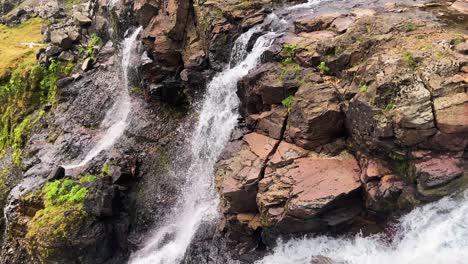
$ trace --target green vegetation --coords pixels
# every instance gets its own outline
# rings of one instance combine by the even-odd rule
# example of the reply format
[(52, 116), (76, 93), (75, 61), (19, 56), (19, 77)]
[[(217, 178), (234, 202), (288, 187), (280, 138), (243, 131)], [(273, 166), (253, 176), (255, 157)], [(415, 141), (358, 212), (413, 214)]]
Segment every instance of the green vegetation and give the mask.
[(462, 43), (466, 40), (462, 37), (464, 36), (458, 35), (456, 36), (450, 40), (450, 44), (453, 45), (457, 45)]
[(83, 203), (88, 193), (88, 189), (81, 184), (81, 182), (86, 182), (93, 179), (92, 175), (88, 175), (83, 177), (78, 181), (70, 179), (65, 179), (49, 182), (38, 192), (28, 196), (23, 199), (24, 202), (30, 202), (36, 200), (42, 200), (44, 208), (37, 211), (29, 223), (26, 237), (32, 250), (36, 250), (42, 257), (46, 257), (49, 253), (49, 249), (40, 247), (46, 240), (47, 244), (62, 243), (66, 243), (72, 234), (77, 231), (78, 227), (87, 219), (88, 215), (83, 209)]
[(360, 92), (364, 93), (368, 91), (368, 86), (364, 84), (365, 85), (360, 85), (359, 89), (360, 91)]
[(328, 72), (329, 70), (330, 72), (330, 68), (326, 65), (326, 63), (322, 61), (317, 67), (318, 70), (323, 74)]
[(89, 58), (94, 58), (96, 55), (96, 47), (101, 46), (102, 44), (102, 39), (95, 33), (93, 33), (88, 41), (86, 45), (82, 46), (79, 47), (79, 52), (83, 57), (84, 58), (91, 57)]
[(292, 104), (294, 101), (294, 97), (291, 95), (282, 100), (282, 102), (281, 102), (284, 107), (289, 111), (287, 112), (290, 112)]
[(31, 48), (23, 43), (42, 43), (41, 26), (47, 22), (39, 18), (33, 18), (15, 27), (10, 27), (0, 24), (0, 79), (4, 79), (7, 78), (11, 71), (16, 68), (21, 64), (26, 63), (30, 63), (35, 61), (35, 53), (40, 46), (35, 45)]
[(411, 32), (416, 30), (417, 29), (417, 25), (410, 19), (406, 24), (405, 27), (405, 31), (407, 32)]
[(4, 154), (7, 148), (12, 147), (14, 152), (14, 161), (18, 166), (21, 162), (22, 148), (33, 126), (41, 119), (45, 112), (33, 113), (46, 103), (54, 104), (55, 100), (56, 88), (56, 83), (59, 78), (70, 74), (73, 68), (73, 64), (52, 61), (49, 66), (42, 66), (34, 62), (25, 62), (17, 67), (11, 74), (9, 81), (0, 85), (0, 157)]
[(390, 111), (395, 109), (396, 105), (394, 101), (393, 100), (389, 102), (384, 109), (384, 111)]
[[(59, 63), (52, 61), (49, 66), (42, 66), (37, 64), (35, 57), (35, 52), (40, 48), (42, 41), (41, 28), (47, 21), (37, 18), (33, 18), (15, 27), (8, 27), (0, 24), (0, 69), (0, 157), (3, 156), (8, 148), (13, 148), (13, 155), (14, 161), (18, 166), (21, 162), (22, 148), (32, 128), (42, 117), (45, 113), (43, 111), (35, 112), (47, 103), (55, 103), (56, 85), (56, 81), (60, 78), (71, 73), (74, 65), (70, 63)], [(30, 48), (26, 43), (35, 43)]]
[(109, 176), (111, 173), (111, 165), (113, 164), (109, 163), (105, 163), (101, 169), (101, 176)]
[(403, 57), (402, 55), (404, 61), (407, 65), (409, 67), (413, 70), (415, 70), (417, 65), (412, 53), (408, 51), (407, 51), (403, 53)]

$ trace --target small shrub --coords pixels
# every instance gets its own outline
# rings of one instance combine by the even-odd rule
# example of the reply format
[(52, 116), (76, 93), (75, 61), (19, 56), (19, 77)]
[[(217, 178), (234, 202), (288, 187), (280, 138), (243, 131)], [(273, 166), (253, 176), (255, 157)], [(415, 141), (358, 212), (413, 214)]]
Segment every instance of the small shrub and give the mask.
[(405, 27), (405, 31), (407, 32), (411, 32), (416, 30), (417, 29), (417, 25), (411, 20), (410, 20), (406, 23)]
[(466, 40), (461, 36), (457, 36), (455, 37), (450, 40), (450, 44), (452, 45), (456, 45), (455, 46), (464, 42)]
[(297, 49), (297, 45), (295, 44), (284, 44), (283, 46), (283, 50), (286, 56), (291, 58), (292, 57), (293, 57)]
[(84, 58), (91, 57), (89, 58), (94, 58), (96, 55), (96, 47), (98, 47), (102, 45), (102, 39), (95, 33), (93, 33), (85, 46), (80, 46), (78, 50), (79, 50), (79, 52), (83, 57)]
[(394, 101), (390, 101), (386, 106), (384, 110), (386, 111), (390, 111), (395, 109), (396, 105)]
[(403, 59), (408, 66), (409, 67), (413, 70), (415, 70), (417, 65), (412, 53), (408, 51), (406, 52), (404, 52), (402, 58), (403, 56)]
[(291, 95), (282, 100), (282, 105), (286, 108), (288, 112), (290, 112), (292, 105), (292, 104), (294, 101), (294, 97)]
[(326, 65), (326, 63), (322, 61), (317, 67), (318, 70), (323, 74), (328, 72), (329, 70), (330, 72), (330, 68)]
[(363, 92), (364, 93), (368, 91), (368, 86), (366, 85), (361, 85), (359, 88), (360, 92)]

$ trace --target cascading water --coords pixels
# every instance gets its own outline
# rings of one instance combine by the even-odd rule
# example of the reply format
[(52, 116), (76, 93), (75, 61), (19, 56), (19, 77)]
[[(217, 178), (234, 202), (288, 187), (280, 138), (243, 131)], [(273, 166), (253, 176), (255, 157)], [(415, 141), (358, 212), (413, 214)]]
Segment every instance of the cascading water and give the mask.
[(76, 164), (64, 166), (65, 169), (71, 169), (81, 167), (85, 165), (95, 157), (102, 151), (111, 148), (114, 144), (123, 134), (127, 125), (127, 118), (131, 110), (131, 99), (129, 93), (129, 69), (133, 65), (132, 60), (135, 56), (135, 50), (137, 50), (137, 39), (143, 27), (139, 27), (128, 37), (124, 39), (122, 47), (122, 59), (121, 63), (123, 83), (124, 84), (118, 98), (113, 105), (108, 111), (100, 127), (105, 132), (95, 146), (90, 150), (82, 161)]
[(466, 264), (468, 260), (468, 192), (464, 192), (462, 199), (446, 198), (439, 201), (414, 210), (400, 219), (400, 223), (391, 243), (382, 234), (366, 237), (358, 235), (353, 238), (338, 238), (324, 237), (306, 238), (288, 241), (277, 246), (272, 254), (257, 262), (257, 264), (283, 264), (287, 263), (304, 264), (309, 264), (314, 257), (325, 257), (329, 259), (327, 263), (360, 264), (392, 264), (396, 263), (409, 264)]
[[(237, 111), (239, 102), (236, 92), (238, 81), (256, 66), (262, 53), (270, 47), (276, 35), (273, 31), (258, 38), (251, 52), (248, 55), (246, 51), (248, 42), (253, 34), (262, 31), (262, 24), (251, 29), (239, 37), (236, 41), (231, 59), (233, 65), (214, 77), (207, 87), (207, 92), (200, 112), (198, 124), (191, 138), (191, 148), (192, 160), (188, 170), (179, 172), (187, 181), (182, 191), (180, 201), (170, 214), (163, 226), (152, 235), (143, 248), (132, 256), (130, 262), (136, 264), (178, 263), (183, 257), (193, 237), (202, 221), (209, 221), (217, 218), (218, 214), (217, 210), (218, 198), (213, 186), (213, 168), (216, 161), (229, 139), (232, 131), (237, 123), (238, 115)], [(270, 15), (264, 25), (279, 19), (274, 15)]]

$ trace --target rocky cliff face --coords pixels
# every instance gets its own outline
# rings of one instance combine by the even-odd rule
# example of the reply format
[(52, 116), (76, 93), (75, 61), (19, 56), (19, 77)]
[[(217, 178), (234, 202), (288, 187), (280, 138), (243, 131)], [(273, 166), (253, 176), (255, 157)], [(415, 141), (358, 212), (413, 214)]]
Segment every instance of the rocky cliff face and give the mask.
[(241, 81), (238, 89), (244, 121), (239, 125), (243, 135), (234, 137), (215, 169), (217, 186), (222, 198), (223, 228), (231, 238), (240, 242), (239, 250), (251, 250), (263, 243), (271, 246), (277, 238), (314, 233), (336, 234), (373, 222), (380, 225), (386, 217), (397, 215), (421, 204), (466, 188), (466, 165), (467, 128), (467, 62), (465, 41), (456, 41), (457, 28), (443, 27), (418, 15), (408, 20), (408, 12), (421, 12), (416, 6), (387, 4), (381, 9), (364, 9), (356, 8), (346, 11), (307, 15), (294, 19), (294, 27), (267, 52), (262, 64)]
[[(18, 124), (1, 125), (9, 131), (19, 131), (21, 140), (8, 133), (5, 148), (0, 149), (0, 191), (5, 210), (1, 263), (125, 263), (131, 253), (144, 243), (145, 234), (158, 225), (177, 199), (183, 179), (171, 174), (173, 166), (186, 168), (187, 136), (197, 118), (196, 109), (207, 82), (228, 63), (235, 39), (249, 29), (264, 22), (268, 14), (274, 12), (287, 23), (286, 28), (262, 56), (261, 63), (237, 84), (237, 94), (240, 100), (240, 121), (215, 168), (215, 185), (221, 199), (219, 224), (201, 226), (185, 256), (184, 263), (218, 263), (232, 261), (251, 263), (280, 237), (287, 238), (309, 234), (342, 234), (364, 230), (366, 234), (384, 228), (387, 220), (420, 205), (463, 190), (467, 185), (468, 101), (468, 49), (466, 39), (466, 5), (461, 1), (428, 4), (420, 2), (381, 3), (364, 8), (345, 3), (323, 3), (313, 11), (282, 8), (291, 4), (272, 1), (238, 1), (139, 0), (131, 1), (50, 2), (39, 6), (34, 0), (10, 5), (1, 21), (9, 26), (20, 25), (32, 17), (48, 19), (41, 30), (44, 44), (37, 48), (36, 57), (45, 73), (31, 82), (27, 95), (35, 94), (34, 86), (48, 95), (29, 107), (14, 114)], [(83, 166), (66, 170), (62, 167), (83, 159), (103, 134), (103, 124), (122, 94), (121, 42), (142, 25), (141, 44), (129, 70), (131, 110), (124, 133), (111, 148), (104, 149)], [(252, 48), (261, 31), (250, 38), (248, 51)], [(16, 75), (2, 77), (6, 83)]]

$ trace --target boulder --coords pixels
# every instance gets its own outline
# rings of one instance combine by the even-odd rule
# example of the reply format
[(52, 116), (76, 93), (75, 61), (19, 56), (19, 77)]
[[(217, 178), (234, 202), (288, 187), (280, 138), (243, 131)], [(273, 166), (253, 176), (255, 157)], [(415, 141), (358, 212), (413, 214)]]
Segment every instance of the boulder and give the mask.
[[(332, 227), (336, 227), (349, 221), (359, 213), (359, 203), (355, 199), (360, 187), (359, 175), (360, 171), (356, 160), (352, 155), (345, 153), (333, 158), (324, 156), (312, 155), (301, 158), (301, 151), (295, 150), (299, 152), (290, 151), (294, 156), (299, 157), (283, 167), (276, 168), (270, 165), (266, 168), (264, 179), (260, 180), (257, 200), (261, 217), (261, 222), (267, 233), (277, 233), (284, 234), (313, 232)], [(284, 149), (279, 148), (276, 152), (284, 152), (273, 155), (285, 157)]]
[(319, 16), (313, 15), (308, 16), (295, 20), (294, 23), (295, 32), (297, 33), (304, 32), (311, 32), (315, 31), (324, 30), (331, 26), (334, 20), (340, 17), (343, 17), (343, 15), (339, 13), (328, 13)]
[(458, 158), (453, 157), (449, 156), (434, 156), (427, 160), (419, 160), (414, 162), (413, 165), (414, 175), (418, 182), (418, 185), (424, 189), (429, 189), (445, 185), (463, 175), (463, 162)]
[(266, 135), (272, 138), (277, 139), (281, 139), (283, 135), (283, 130), (285, 126), (285, 123), (287, 115), (287, 109), (281, 106), (272, 106), (272, 110), (258, 114), (249, 115), (246, 119), (246, 123), (248, 127), (258, 132)]
[(253, 70), (240, 81), (238, 85), (238, 89), (237, 93), (241, 101), (240, 110), (242, 115), (246, 116), (270, 110), (272, 104), (281, 104), (282, 100), (291, 95), (297, 90), (297, 85), (294, 81), (288, 82), (290, 78), (287, 74), (281, 79), (282, 66), (278, 63), (267, 63), (261, 65)]
[(257, 190), (257, 185), (261, 178), (265, 162), (277, 143), (277, 141), (266, 136), (256, 133), (251, 133), (244, 136), (242, 140), (232, 142), (228, 148), (233, 148), (230, 155), (224, 155), (224, 159), (219, 162), (216, 166), (216, 184), (223, 201), (223, 210), (225, 214), (250, 213), (255, 213), (257, 210), (256, 200)]
[(328, 84), (322, 84), (306, 83), (300, 87), (298, 91), (295, 95), (288, 121), (286, 133), (286, 140), (307, 149), (313, 149), (316, 147), (330, 142), (344, 133), (344, 117), (339, 106), (340, 100), (340, 95), (334, 88)]
[(435, 98), (433, 103), (434, 107), (435, 115), (436, 119), (437, 127), (441, 132), (449, 134), (460, 133), (468, 133), (468, 94), (464, 93), (458, 93), (452, 95), (443, 97)]
[(92, 24), (92, 20), (87, 16), (80, 12), (74, 12), (72, 16), (74, 19), (77, 25), (78, 25), (81, 27), (87, 27), (91, 25)]
[(458, 0), (454, 2), (450, 7), (455, 10), (464, 14), (468, 14), (468, 2), (464, 0)]
[(66, 50), (71, 48), (73, 42), (71, 38), (70, 38), (65, 30), (61, 29), (58, 29), (51, 31), (50, 36), (51, 42), (57, 45)]
[(355, 18), (351, 16), (346, 16), (344, 17), (339, 17), (334, 20), (331, 24), (331, 28), (338, 33), (343, 34), (341, 33), (345, 33), (351, 25), (355, 22)]
[(385, 213), (389, 213), (398, 206), (398, 200), (403, 190), (405, 184), (398, 176), (392, 175), (385, 175), (378, 181), (372, 181), (365, 184), (364, 187), (365, 200), (366, 208), (373, 211)]

